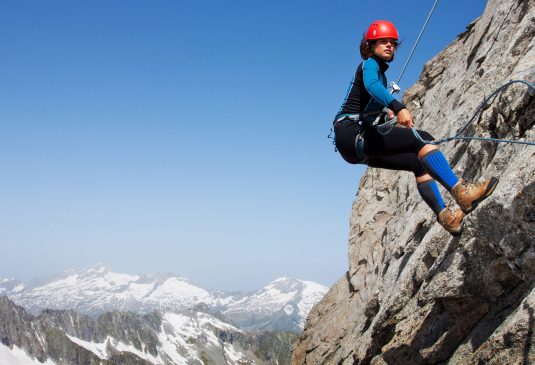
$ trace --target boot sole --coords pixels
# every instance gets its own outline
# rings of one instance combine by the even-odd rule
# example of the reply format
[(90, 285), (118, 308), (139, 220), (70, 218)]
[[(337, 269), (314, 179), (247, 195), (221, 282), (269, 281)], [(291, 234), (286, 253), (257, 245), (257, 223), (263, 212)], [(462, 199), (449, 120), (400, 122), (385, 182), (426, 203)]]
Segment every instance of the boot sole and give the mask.
[(480, 202), (481, 202), (488, 197), (493, 193), (499, 181), (499, 179), (492, 177), (490, 180), (484, 195), (480, 198), (474, 201), (470, 209), (466, 211), (464, 211), (465, 215), (470, 213), (475, 209), (476, 209)]

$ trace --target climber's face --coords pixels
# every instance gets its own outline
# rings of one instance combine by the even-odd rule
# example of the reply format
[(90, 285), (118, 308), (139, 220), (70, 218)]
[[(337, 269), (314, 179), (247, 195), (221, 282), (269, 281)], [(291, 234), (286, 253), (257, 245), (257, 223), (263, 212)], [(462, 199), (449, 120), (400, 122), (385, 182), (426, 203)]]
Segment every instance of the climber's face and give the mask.
[(386, 38), (382, 39), (377, 39), (374, 49), (374, 54), (385, 61), (389, 61), (393, 58), (397, 45), (397, 41), (392, 38)]

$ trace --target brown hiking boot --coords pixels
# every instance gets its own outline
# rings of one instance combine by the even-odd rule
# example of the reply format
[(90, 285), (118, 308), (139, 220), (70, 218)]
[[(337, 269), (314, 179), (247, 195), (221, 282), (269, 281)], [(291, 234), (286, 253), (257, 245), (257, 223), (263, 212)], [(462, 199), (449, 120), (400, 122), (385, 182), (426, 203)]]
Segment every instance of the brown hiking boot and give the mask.
[(453, 186), (451, 193), (457, 203), (465, 214), (469, 213), (477, 207), (479, 203), (492, 194), (498, 182), (497, 178), (492, 177), (480, 183), (470, 183), (466, 182), (462, 179), (459, 179), (459, 182)]
[(440, 212), (438, 216), (438, 221), (451, 235), (455, 236), (459, 236), (462, 232), (463, 226), (462, 222), (465, 215), (461, 209), (451, 207), (447, 207)]

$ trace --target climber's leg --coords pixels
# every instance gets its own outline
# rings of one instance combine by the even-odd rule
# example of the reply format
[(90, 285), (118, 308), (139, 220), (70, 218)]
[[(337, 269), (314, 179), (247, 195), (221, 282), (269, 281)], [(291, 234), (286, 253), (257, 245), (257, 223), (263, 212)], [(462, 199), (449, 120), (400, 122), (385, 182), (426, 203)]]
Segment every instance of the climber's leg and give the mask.
[(462, 229), (462, 222), (465, 214), (459, 209), (446, 208), (445, 204), (442, 198), (437, 185), (435, 181), (426, 171), (416, 154), (412, 153), (406, 153), (404, 154), (377, 158), (368, 160), (368, 166), (372, 167), (388, 169), (409, 171), (414, 173), (419, 193), (424, 201), (433, 211), (436, 214), (438, 222), (449, 232), (453, 235), (457, 235), (461, 233)]
[[(432, 179), (430, 175), (427, 174), (422, 177), (416, 178), (418, 191), (427, 205), (436, 213), (438, 222), (451, 234), (455, 236), (459, 235), (462, 231), (464, 214), (460, 208), (446, 208), (443, 200), (440, 194), (436, 181)], [(419, 180), (422, 180), (427, 177), (428, 179), (418, 183)]]
[(427, 171), (449, 191), (465, 214), (467, 214), (474, 210), (480, 202), (492, 194), (499, 180), (493, 177), (485, 180), (481, 183), (470, 183), (456, 177), (444, 155), (436, 148), (426, 150), (425, 146), (419, 154), (420, 159)]
[[(399, 127), (394, 127), (387, 133), (383, 135), (378, 127), (366, 127), (363, 137), (364, 141), (364, 152), (368, 158), (376, 158), (407, 153), (412, 153), (416, 155), (426, 144), (415, 137), (411, 129)], [(425, 131), (418, 130), (421, 137), (426, 140), (432, 140), (435, 138)]]
[(433, 145), (425, 145), (417, 154), (426, 170), (433, 178), (444, 186), (450, 193), (453, 187), (460, 180), (455, 175), (445, 157), (437, 147)]
[(446, 207), (438, 188), (438, 186), (434, 180), (430, 176), (426, 174), (430, 179), (419, 182), (419, 177), (416, 178), (418, 191), (425, 202), (433, 211), (436, 215), (438, 217), (441, 211)]
[(413, 172), (415, 176), (423, 176), (427, 174), (425, 169), (419, 160), (415, 153), (403, 153), (395, 155), (379, 157), (368, 157), (367, 163), (369, 167), (386, 169), (393, 170), (397, 170)]
[(388, 156), (380, 158), (368, 159), (368, 167), (380, 168), (394, 170), (400, 170), (413, 172), (414, 173), (418, 189), (423, 199), (434, 212), (438, 216), (441, 210), (445, 208), (445, 205), (439, 191), (436, 183), (431, 176), (427, 173), (417, 157), (414, 153), (399, 154), (401, 155)]

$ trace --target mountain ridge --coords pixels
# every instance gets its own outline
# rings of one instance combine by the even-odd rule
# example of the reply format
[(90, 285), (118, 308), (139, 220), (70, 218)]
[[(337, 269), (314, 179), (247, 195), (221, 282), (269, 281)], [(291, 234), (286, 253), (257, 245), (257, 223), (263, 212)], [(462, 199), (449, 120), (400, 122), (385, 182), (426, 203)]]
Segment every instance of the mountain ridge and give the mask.
[(221, 315), (241, 327), (250, 331), (259, 330), (281, 330), (295, 332), (300, 332), (304, 324), (304, 318), (313, 305), (327, 292), (327, 288), (314, 282), (284, 277), (276, 279), (258, 291), (246, 293), (229, 293), (219, 290), (211, 291), (200, 288), (187, 279), (171, 274), (135, 275), (116, 273), (101, 263), (84, 269), (70, 269), (58, 274), (35, 280), (27, 284), (12, 280), (0, 283), (0, 294), (6, 295), (16, 303), (21, 305), (34, 315), (45, 309), (72, 309), (81, 314), (85, 314), (95, 317), (102, 313), (112, 311), (129, 311), (137, 313), (147, 313), (157, 310), (179, 310), (203, 306), (214, 315)]
[(254, 364), (264, 365), (288, 364), (290, 360), (290, 346), (297, 335), (289, 333), (247, 333), (206, 313), (192, 311), (170, 312), (155, 312), (142, 315), (133, 313), (117, 312), (103, 313), (94, 319), (86, 315), (81, 315), (72, 310), (44, 310), (37, 316), (33, 316), (4, 296), (0, 300), (0, 363), (23, 365), (44, 363), (48, 365), (84, 364), (93, 365), (185, 365), (216, 364), (223, 363), (235, 365)]

